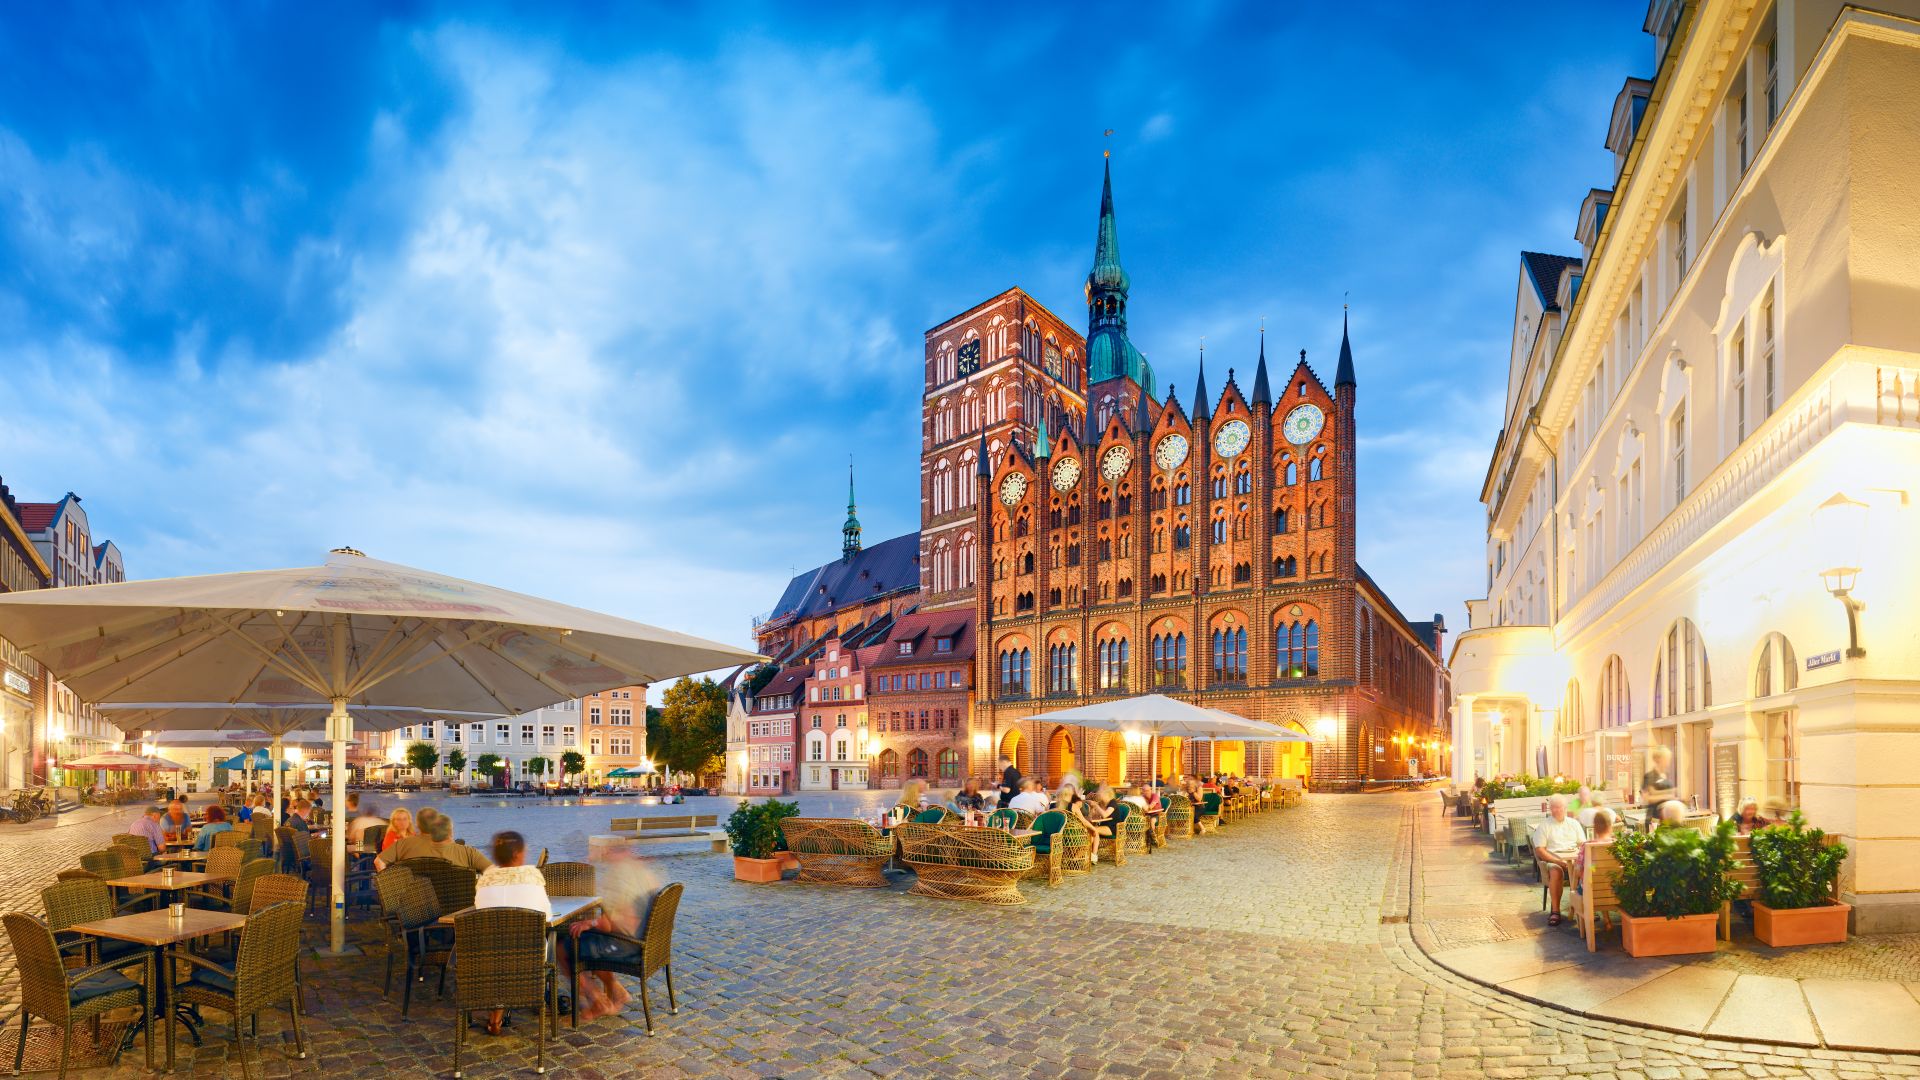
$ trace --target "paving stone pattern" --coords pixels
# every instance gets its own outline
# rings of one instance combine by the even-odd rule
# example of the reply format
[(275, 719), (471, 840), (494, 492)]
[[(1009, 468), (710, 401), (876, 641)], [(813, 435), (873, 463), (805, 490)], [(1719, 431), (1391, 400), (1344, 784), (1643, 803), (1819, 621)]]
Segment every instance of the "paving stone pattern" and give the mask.
[[(664, 856), (654, 866), (687, 886), (675, 944), (679, 1015), (656, 1010), (659, 1038), (644, 1037), (637, 1000), (625, 1016), (563, 1031), (548, 1049), (549, 1076), (568, 1078), (963, 1076), (1188, 1080), (1198, 1077), (1808, 1077), (1920, 1076), (1920, 1058), (1776, 1047), (1680, 1036), (1572, 1016), (1489, 990), (1439, 969), (1413, 944), (1408, 925), (1415, 809), (1432, 796), (1311, 796), (1305, 802), (1077, 879), (1056, 890), (1027, 882), (1028, 906), (998, 909), (907, 896), (905, 876), (883, 891), (735, 883), (726, 857)], [(421, 986), (409, 1022), (379, 992), (380, 946), (369, 922), (353, 926), (367, 956), (309, 961), (309, 1061), (292, 1061), (284, 1022), (263, 1018), (254, 1076), (450, 1076), (453, 1011)], [(36, 887), (86, 846), (51, 853), (0, 832), (0, 862), (10, 906), (38, 910)], [(532, 1018), (519, 1016), (505, 1037), (471, 1039), (467, 1077), (532, 1076)], [(508, 812), (533, 843), (599, 828), (571, 819), (600, 809), (527, 806)], [(218, 1017), (203, 1049), (182, 1048), (195, 1076), (239, 1076)], [(136, 1076), (138, 1051), (116, 1069), (87, 1075)], [(311, 921), (307, 941), (317, 945), (325, 930)]]

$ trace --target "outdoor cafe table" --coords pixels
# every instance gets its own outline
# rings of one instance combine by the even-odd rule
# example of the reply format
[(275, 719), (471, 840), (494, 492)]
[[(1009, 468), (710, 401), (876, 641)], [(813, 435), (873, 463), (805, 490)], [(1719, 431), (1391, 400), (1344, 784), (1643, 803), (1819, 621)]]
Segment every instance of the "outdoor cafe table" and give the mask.
[(223, 883), (233, 880), (228, 875), (211, 875), (200, 872), (173, 871), (171, 883), (167, 881), (165, 871), (154, 871), (129, 877), (106, 880), (106, 885), (133, 890), (157, 891), (164, 895), (164, 903), (171, 904), (174, 894), (203, 885)]
[(155, 856), (155, 861), (164, 864), (183, 864), (207, 861), (210, 852), (200, 851), (179, 851)]
[[(171, 1007), (172, 951), (179, 943), (239, 929), (245, 925), (246, 916), (202, 909), (187, 909), (177, 921), (164, 909), (75, 924), (68, 930), (96, 937), (132, 942), (153, 951), (155, 961), (150, 969), (154, 984), (149, 989), (149, 1001), (158, 1016), (165, 1017), (166, 1069), (171, 1072), (175, 1065), (175, 1039)], [(151, 1017), (148, 1017), (148, 1039), (152, 1038)]]

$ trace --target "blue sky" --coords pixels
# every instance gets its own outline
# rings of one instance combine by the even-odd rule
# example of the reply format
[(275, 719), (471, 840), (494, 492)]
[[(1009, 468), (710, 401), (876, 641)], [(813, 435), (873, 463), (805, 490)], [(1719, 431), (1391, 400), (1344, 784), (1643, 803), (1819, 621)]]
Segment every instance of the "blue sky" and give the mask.
[(1392, 4), (573, 6), (91, 5), (9, 6), (0, 21), (0, 472), (26, 500), (77, 491), (136, 577), (306, 564), (337, 545), (738, 642), (790, 573), (836, 555), (848, 452), (858, 455), (862, 522), (873, 541), (917, 526), (917, 410), (923, 329), (1015, 283), (1078, 323), (1093, 241), (1103, 129), (1110, 128), (1133, 339), (1186, 397), (1204, 334), (1215, 388), (1230, 365), (1249, 377), (1262, 316), (1278, 356), (1303, 348), (1329, 373), (1348, 296), (1360, 386), (1360, 559), (1411, 616), (1466, 624), (1462, 600), (1484, 592), (1480, 483), (1497, 426), (1519, 249), (1568, 251), (1579, 196), (1607, 180), (1606, 111), (1622, 79), (1652, 66), (1640, 5)]

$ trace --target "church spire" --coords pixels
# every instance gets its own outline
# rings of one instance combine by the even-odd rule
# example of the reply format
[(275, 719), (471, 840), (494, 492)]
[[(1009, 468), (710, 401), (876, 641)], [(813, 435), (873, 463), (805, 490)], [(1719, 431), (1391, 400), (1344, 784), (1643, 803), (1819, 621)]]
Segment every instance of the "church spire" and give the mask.
[(1197, 422), (1206, 420), (1210, 414), (1210, 409), (1204, 371), (1204, 344), (1201, 345), (1199, 360), (1199, 371), (1196, 384), (1195, 395), (1195, 403), (1192, 412), (1193, 419)]
[(1254, 405), (1272, 405), (1266, 358), (1264, 352), (1264, 325), (1262, 325), (1260, 333), (1259, 356), (1252, 396), (1250, 403)]
[(850, 456), (849, 467), (849, 483), (847, 517), (843, 525), (843, 559), (850, 559), (862, 549), (861, 534), (861, 526), (856, 514), (853, 469), (853, 463)]
[(1051, 458), (1051, 450), (1046, 423), (1046, 419), (1043, 414), (1039, 419), (1037, 434), (1034, 450), (1035, 460)]
[(1088, 279), (1089, 294), (1105, 291), (1117, 292), (1123, 303), (1130, 284), (1128, 275), (1122, 266), (1118, 246), (1111, 182), (1110, 157), (1103, 167), (1103, 189), (1100, 208), (1094, 263)]
[(1089, 385), (1117, 378), (1129, 378), (1149, 395), (1155, 392), (1152, 368), (1127, 337), (1127, 312), (1130, 278), (1121, 264), (1111, 182), (1110, 158), (1103, 169), (1103, 184), (1094, 261), (1084, 286), (1089, 314), (1087, 348)]
[(1340, 346), (1335, 384), (1336, 391), (1341, 386), (1357, 386), (1348, 330), (1348, 315), (1343, 305), (1343, 326), (1342, 341)]

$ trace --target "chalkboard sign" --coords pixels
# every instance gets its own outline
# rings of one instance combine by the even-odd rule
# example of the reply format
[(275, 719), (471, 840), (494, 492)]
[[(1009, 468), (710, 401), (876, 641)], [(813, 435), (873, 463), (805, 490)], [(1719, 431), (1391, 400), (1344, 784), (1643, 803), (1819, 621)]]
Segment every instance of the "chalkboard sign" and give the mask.
[(1714, 808), (1724, 817), (1733, 815), (1738, 810), (1740, 748), (1738, 743), (1724, 743), (1715, 746), (1713, 756)]

